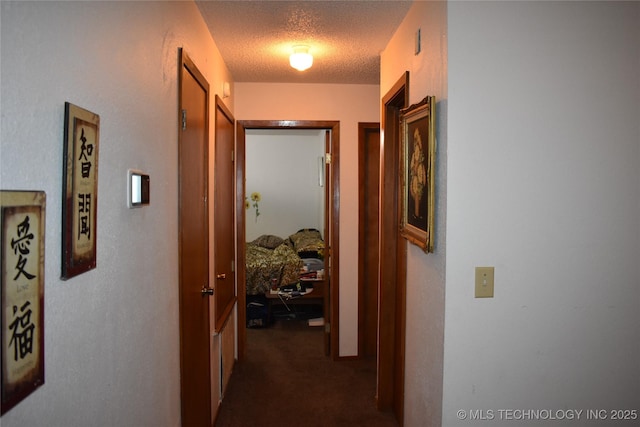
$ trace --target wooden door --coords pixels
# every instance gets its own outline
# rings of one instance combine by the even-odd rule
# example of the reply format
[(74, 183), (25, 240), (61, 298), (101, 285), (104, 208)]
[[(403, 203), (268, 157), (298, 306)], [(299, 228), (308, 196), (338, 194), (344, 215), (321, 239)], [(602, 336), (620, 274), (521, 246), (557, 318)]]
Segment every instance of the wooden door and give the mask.
[(235, 201), (234, 132), (234, 118), (218, 96), (216, 96), (215, 127), (214, 194), (214, 236), (215, 306), (215, 331), (221, 331), (230, 315), (236, 301), (235, 280), (235, 210), (234, 205)]
[(180, 51), (181, 61), (179, 95), (179, 195), (180, 333), (181, 373), (181, 404), (182, 426), (200, 426), (211, 425), (210, 341), (209, 302), (209, 263), (208, 210), (207, 200), (208, 188), (208, 126), (209, 84), (184, 52)]
[(378, 288), (379, 252), (379, 194), (380, 162), (380, 123), (359, 123), (359, 252), (359, 353), (363, 358), (376, 357), (377, 349)]

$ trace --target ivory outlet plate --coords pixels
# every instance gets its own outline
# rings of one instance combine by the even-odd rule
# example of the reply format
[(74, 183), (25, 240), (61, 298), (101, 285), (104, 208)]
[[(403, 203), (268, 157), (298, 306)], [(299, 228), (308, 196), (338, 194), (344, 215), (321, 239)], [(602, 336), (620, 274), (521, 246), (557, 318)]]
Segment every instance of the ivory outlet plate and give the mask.
[(476, 267), (475, 272), (475, 298), (494, 298), (494, 267)]

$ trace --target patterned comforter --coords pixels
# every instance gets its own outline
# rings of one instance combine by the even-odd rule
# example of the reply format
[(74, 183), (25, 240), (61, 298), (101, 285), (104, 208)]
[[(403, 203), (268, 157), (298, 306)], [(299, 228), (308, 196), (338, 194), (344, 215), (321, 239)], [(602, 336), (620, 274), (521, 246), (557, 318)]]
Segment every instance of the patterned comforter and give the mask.
[(259, 295), (268, 292), (273, 285), (280, 287), (298, 282), (304, 262), (302, 258), (323, 258), (324, 242), (319, 231), (315, 229), (302, 229), (290, 236), (285, 240), (275, 235), (263, 235), (251, 242), (246, 243), (246, 295)]
[(271, 287), (271, 279), (274, 279), (276, 285), (280, 286), (295, 283), (299, 281), (300, 271), (303, 265), (303, 261), (290, 246), (285, 243), (279, 245), (273, 249), (261, 246), (252, 242), (247, 244), (246, 249), (246, 291), (247, 295), (257, 295), (267, 293)]

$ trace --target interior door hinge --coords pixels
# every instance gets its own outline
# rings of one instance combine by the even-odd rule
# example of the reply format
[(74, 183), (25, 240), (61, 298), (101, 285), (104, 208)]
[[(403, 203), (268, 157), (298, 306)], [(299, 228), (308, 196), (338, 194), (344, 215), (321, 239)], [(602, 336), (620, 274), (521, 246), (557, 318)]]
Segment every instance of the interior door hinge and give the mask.
[(185, 109), (182, 109), (181, 112), (181, 126), (183, 131), (186, 130), (187, 124), (187, 113)]
[(231, 161), (234, 162), (235, 160), (235, 151), (233, 150), (231, 150)]
[(231, 262), (231, 272), (235, 272), (235, 262), (233, 259)]
[(331, 164), (331, 157), (332, 159), (331, 153), (325, 153), (325, 163), (327, 164)]
[(324, 326), (325, 326), (325, 331), (326, 333), (330, 333), (331, 332), (330, 323), (326, 322)]

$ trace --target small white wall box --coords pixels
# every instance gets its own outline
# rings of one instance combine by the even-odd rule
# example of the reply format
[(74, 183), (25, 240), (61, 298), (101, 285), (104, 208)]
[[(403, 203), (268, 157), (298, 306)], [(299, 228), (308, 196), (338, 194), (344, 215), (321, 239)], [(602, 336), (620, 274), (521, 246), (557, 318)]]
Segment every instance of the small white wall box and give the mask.
[(129, 208), (135, 208), (144, 206), (149, 204), (150, 200), (150, 179), (149, 175), (137, 170), (129, 169), (128, 172), (128, 204)]

